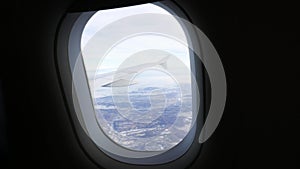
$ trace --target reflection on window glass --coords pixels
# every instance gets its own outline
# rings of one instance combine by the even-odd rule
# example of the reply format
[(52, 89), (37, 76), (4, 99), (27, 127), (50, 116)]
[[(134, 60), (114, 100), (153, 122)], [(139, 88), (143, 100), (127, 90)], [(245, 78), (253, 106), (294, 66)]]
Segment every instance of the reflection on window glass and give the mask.
[[(99, 125), (105, 134), (113, 141), (121, 146), (131, 150), (142, 151), (162, 151), (167, 150), (175, 146), (182, 141), (191, 129), (192, 117), (192, 106), (191, 75), (183, 71), (172, 61), (171, 57), (176, 57), (190, 72), (190, 54), (188, 48), (181, 43), (171, 38), (148, 32), (127, 38), (115, 45), (104, 58), (99, 61), (99, 55), (92, 50), (88, 52), (84, 49), (86, 45), (93, 45), (96, 49), (98, 44), (90, 44), (89, 40), (95, 37), (98, 31), (107, 25), (125, 17), (138, 14), (153, 13), (171, 15), (168, 11), (158, 6), (151, 4), (145, 4), (136, 6), (107, 10), (102, 10), (93, 15), (86, 25), (82, 34), (81, 46), (83, 51), (82, 54), (90, 88), (94, 103), (95, 115)], [(146, 27), (150, 25), (141, 25), (137, 20), (136, 24), (114, 29), (131, 29), (131, 27)], [(99, 34), (108, 41), (115, 35), (107, 34)], [(178, 23), (173, 29), (183, 32), (182, 26)], [(165, 27), (165, 25), (158, 23), (157, 27)], [(170, 74), (169, 69), (175, 70)]]

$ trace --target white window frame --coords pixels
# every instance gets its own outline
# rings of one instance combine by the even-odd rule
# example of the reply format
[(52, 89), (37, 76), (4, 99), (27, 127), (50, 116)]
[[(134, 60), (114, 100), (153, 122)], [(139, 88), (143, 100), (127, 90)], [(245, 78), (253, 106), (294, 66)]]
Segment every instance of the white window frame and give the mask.
[[(200, 106), (197, 118), (196, 123), (184, 140), (176, 146), (162, 154), (154, 156), (156, 152), (138, 152), (125, 149), (108, 139), (104, 133), (98, 133), (103, 130), (97, 124), (94, 114), (93, 102), (91, 96), (82, 58), (80, 55), (81, 49), (80, 45), (81, 43), (81, 35), (84, 27), (88, 20), (98, 11), (89, 11), (91, 12), (73, 13), (67, 13), (60, 27), (57, 39), (57, 64), (61, 78), (62, 85), (71, 118), (80, 144), (94, 162), (100, 165), (114, 165), (108, 162), (109, 161), (119, 164), (113, 167), (114, 168), (120, 167), (125, 169), (132, 164), (141, 165), (140, 167), (145, 167), (155, 165), (159, 165), (166, 168), (170, 165), (174, 166), (174, 168), (182, 168), (191, 163), (196, 157), (200, 151), (201, 146), (197, 141), (197, 139), (203, 124), (203, 90), (202, 85), (198, 86), (200, 93)], [(128, 158), (114, 155), (108, 152), (102, 152), (86, 133), (95, 135), (95, 139), (106, 144), (111, 144), (112, 148), (117, 149), (123, 149), (124, 153), (137, 153), (140, 157), (144, 155), (147, 158)], [(163, 8), (172, 14), (187, 19), (186, 15), (178, 8), (178, 6), (170, 2), (157, 2), (152, 4), (154, 4)], [(196, 67), (194, 59), (196, 58), (192, 52), (190, 54), (191, 70), (198, 76), (196, 76), (198, 84), (203, 84), (202, 64)], [(193, 30), (184, 30), (189, 41), (188, 43), (194, 47), (200, 46), (198, 42), (192, 42), (189, 36), (194, 33)], [(76, 77), (72, 77), (72, 73), (74, 69), (76, 59), (79, 65), (78, 67)], [(77, 85), (81, 90), (74, 90), (72, 81), (77, 80), (71, 78), (79, 78)], [(193, 105), (198, 102), (193, 95)], [(89, 125), (90, 128), (85, 128), (85, 125)], [(74, 99), (73, 94), (77, 95)], [(84, 122), (88, 120), (89, 124)], [(184, 25), (181, 26), (185, 29)]]

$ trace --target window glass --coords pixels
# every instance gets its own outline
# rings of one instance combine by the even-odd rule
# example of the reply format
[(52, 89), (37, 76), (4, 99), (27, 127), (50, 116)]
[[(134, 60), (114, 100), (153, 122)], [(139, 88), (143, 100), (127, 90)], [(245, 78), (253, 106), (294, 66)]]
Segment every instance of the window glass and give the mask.
[[(178, 40), (165, 36), (149, 32), (128, 37), (119, 41), (106, 53), (105, 57), (98, 55), (95, 49), (102, 44), (93, 44), (90, 40), (100, 35), (97, 33), (106, 26), (123, 18), (130, 16), (139, 14), (152, 13), (171, 15), (169, 12), (162, 8), (153, 4), (144, 4), (135, 6), (99, 11), (93, 15), (84, 28), (81, 41), (82, 54), (91, 94), (94, 104), (95, 116), (100, 127), (106, 135), (110, 139), (117, 144), (127, 149), (138, 151), (164, 151), (172, 148), (178, 144), (186, 137), (192, 126), (192, 100), (191, 75), (182, 70), (176, 63), (180, 62), (190, 71), (190, 56), (189, 49)], [(154, 26), (158, 28), (165, 29), (166, 24), (148, 25), (141, 24), (137, 19), (135, 24), (112, 28), (121, 30), (133, 28), (131, 27), (138, 27), (143, 28), (149, 26)], [(184, 33), (181, 25), (178, 23), (169, 28)], [(113, 39), (114, 34), (99, 34), (107, 41)], [(84, 50), (87, 45), (94, 46), (88, 50)]]

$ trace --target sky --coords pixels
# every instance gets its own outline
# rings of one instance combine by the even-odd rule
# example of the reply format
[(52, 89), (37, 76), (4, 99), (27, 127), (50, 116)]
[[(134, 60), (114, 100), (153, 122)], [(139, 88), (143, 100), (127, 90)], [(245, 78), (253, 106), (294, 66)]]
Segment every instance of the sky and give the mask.
[(161, 14), (170, 15), (170, 13), (160, 7), (157, 6), (153, 4), (149, 3), (150, 4), (145, 4), (119, 8), (104, 10), (99, 11), (90, 18), (84, 29), (82, 36), (81, 44), (83, 47), (94, 34), (98, 31), (107, 25), (116, 21), (119, 19), (129, 16), (138, 14), (149, 13), (157, 13)]
[[(99, 11), (93, 15), (87, 23), (83, 31), (81, 39), (81, 47), (85, 66), (90, 83), (93, 83), (95, 73), (100, 74), (108, 72), (116, 71), (121, 64), (132, 55), (143, 50), (155, 49), (167, 52), (174, 56), (176, 56), (189, 71), (190, 69), (190, 65), (189, 52), (187, 47), (179, 41), (168, 37), (157, 34), (146, 33), (133, 36), (121, 41), (112, 48), (110, 50), (105, 57), (100, 60), (99, 49), (100, 42), (108, 42), (114, 38), (114, 34), (110, 34), (109, 32), (101, 31), (108, 25), (120, 19), (130, 16), (149, 13), (171, 15), (168, 11), (154, 4), (144, 4), (133, 6)], [(172, 29), (183, 34), (183, 30), (175, 18), (170, 23), (170, 28), (168, 23), (158, 23), (155, 25), (159, 31), (159, 29)], [(149, 26), (141, 23), (143, 21), (137, 20), (129, 25), (123, 25), (119, 27), (113, 27), (113, 29), (122, 30), (139, 28), (143, 29)], [(161, 77), (156, 76), (152, 76), (154, 82), (158, 79), (167, 79), (166, 75), (161, 74)], [(144, 78), (150, 78), (149, 72), (139, 76), (140, 80)], [(186, 79), (186, 71), (181, 76)], [(102, 41), (97, 41), (97, 38), (102, 39)], [(149, 58), (149, 62), (151, 62), (151, 58)], [(90, 90), (94, 90), (92, 86)]]

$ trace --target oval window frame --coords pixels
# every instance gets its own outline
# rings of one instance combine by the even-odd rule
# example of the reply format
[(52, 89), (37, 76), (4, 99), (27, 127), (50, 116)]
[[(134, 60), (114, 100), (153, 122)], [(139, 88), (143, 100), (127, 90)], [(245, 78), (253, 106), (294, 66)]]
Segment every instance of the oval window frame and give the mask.
[[(77, 137), (81, 146), (86, 153), (96, 164), (109, 168), (109, 167), (116, 168), (135, 168), (135, 166), (146, 168), (150, 167), (154, 165), (158, 165), (163, 168), (167, 168), (171, 165), (174, 168), (184, 168), (192, 163), (194, 159), (198, 156), (201, 146), (197, 140), (198, 136), (203, 125), (204, 106), (203, 105), (203, 89), (202, 85), (199, 86), (200, 96), (200, 108), (198, 113), (197, 122), (193, 130), (193, 138), (189, 140), (190, 144), (185, 152), (181, 154), (177, 157), (170, 160), (161, 161), (162, 157), (157, 158), (158, 156), (147, 161), (148, 160), (143, 159), (140, 161), (109, 155), (109, 152), (102, 152), (89, 137), (86, 133), (86, 129), (81, 125), (82, 121), (76, 117), (80, 117), (80, 114), (76, 114), (76, 109), (80, 110), (78, 98), (72, 98), (72, 76), (72, 57), (69, 56), (77, 56), (81, 49), (80, 44), (80, 37), (73, 35), (81, 35), (81, 34), (86, 23), (97, 11), (92, 11), (88, 12), (67, 13), (61, 23), (57, 39), (57, 65), (59, 70), (60, 76), (65, 78), (61, 80), (67, 104), (68, 104), (70, 114)], [(164, 1), (160, 2), (155, 2), (152, 4), (158, 5), (172, 14), (180, 17), (189, 20), (186, 14), (176, 4), (169, 1)], [(201, 64), (196, 67), (194, 61), (195, 57), (194, 55), (190, 57), (190, 62), (193, 62), (192, 71), (197, 72), (197, 82), (201, 82), (198, 84), (203, 84), (203, 69)], [(185, 30), (187, 37), (191, 35), (193, 30)], [(194, 47), (198, 46), (199, 42), (189, 42)], [(73, 50), (70, 50), (70, 42), (75, 44), (71, 44)], [(73, 58), (73, 65), (75, 62), (76, 58)], [(159, 158), (160, 162), (156, 162)]]

